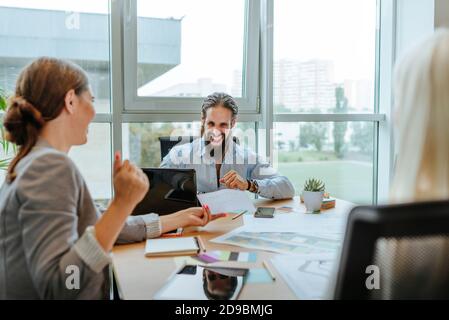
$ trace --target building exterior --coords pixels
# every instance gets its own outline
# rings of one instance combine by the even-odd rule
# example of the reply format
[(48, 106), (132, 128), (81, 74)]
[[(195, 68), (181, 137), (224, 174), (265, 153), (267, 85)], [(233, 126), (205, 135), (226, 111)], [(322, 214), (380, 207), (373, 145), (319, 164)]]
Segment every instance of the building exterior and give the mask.
[(293, 112), (310, 112), (317, 108), (321, 110), (335, 107), (335, 91), (336, 85), (334, 79), (334, 67), (332, 61), (320, 60), (311, 60), (303, 62), (295, 60), (282, 59), (274, 62), (274, 107), (280, 109), (286, 108)]
[[(75, 62), (85, 69), (88, 73), (92, 88), (96, 96), (98, 108), (102, 110), (109, 109), (110, 86), (109, 71), (110, 58), (109, 35), (109, 18), (108, 14), (79, 13), (50, 10), (0, 7), (0, 78), (0, 86), (9, 92), (13, 91), (16, 79), (22, 68), (33, 59), (42, 56), (51, 56), (70, 60)], [(142, 86), (180, 64), (181, 48), (181, 24), (179, 19), (160, 19), (139, 17), (138, 28), (138, 85)]]
[(214, 92), (226, 92), (226, 85), (212, 82), (212, 79), (208, 78), (202, 78), (198, 79), (196, 83), (180, 83), (172, 86), (164, 90), (152, 94), (152, 96), (169, 97), (205, 97)]

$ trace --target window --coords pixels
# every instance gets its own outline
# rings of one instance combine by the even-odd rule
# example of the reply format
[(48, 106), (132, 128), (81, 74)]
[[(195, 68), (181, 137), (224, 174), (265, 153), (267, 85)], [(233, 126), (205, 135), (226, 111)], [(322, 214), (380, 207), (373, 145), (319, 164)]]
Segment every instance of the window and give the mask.
[(98, 201), (105, 203), (111, 198), (111, 177), (112, 173), (111, 170), (112, 166), (111, 159), (111, 126), (107, 123), (94, 123), (89, 126), (88, 141), (85, 145), (71, 148), (69, 155), (74, 161), (86, 181), (93, 198)]
[(199, 122), (187, 123), (177, 123), (167, 122), (165, 123), (125, 123), (122, 127), (123, 137), (122, 141), (123, 145), (123, 155), (142, 167), (159, 167), (161, 160), (161, 154), (159, 137), (176, 136), (182, 136), (199, 135)]
[(257, 31), (259, 1), (247, 0), (198, 0), (194, 1), (176, 0), (138, 0), (130, 3), (124, 28), (127, 35), (125, 39), (125, 87), (126, 109), (159, 112), (174, 110), (189, 112), (197, 110), (202, 98), (216, 91), (227, 92), (239, 100), (241, 107), (256, 112), (258, 61), (258, 38), (248, 36)]
[[(171, 122), (159, 123), (126, 123), (122, 125), (123, 139), (123, 155), (142, 167), (159, 167), (161, 160), (161, 153), (159, 137), (166, 137), (191, 136), (198, 137), (200, 134), (200, 122), (191, 122), (175, 123)], [(255, 123), (250, 123), (238, 122), (232, 133), (238, 138), (242, 146), (255, 150), (256, 145), (255, 130)]]
[(215, 91), (229, 92), (235, 97), (242, 97), (242, 88), (244, 48), (244, 42), (245, 2), (241, 0), (226, 1), (208, 0), (187, 1), (183, 0), (137, 0), (138, 24), (138, 96), (181, 97), (204, 97)]
[(274, 1), (272, 86), (274, 127), (273, 142), (280, 172), (290, 177), (298, 193), (302, 191), (304, 182), (309, 177), (321, 178), (325, 183), (328, 190), (333, 196), (358, 203), (368, 204), (377, 201), (377, 171), (379, 123), (384, 120), (384, 115), (379, 113), (379, 57), (380, 39), (378, 25), (380, 1), (372, 0), (319, 0), (315, 1), (299, 0)]
[(304, 0), (275, 1), (274, 14), (274, 49), (273, 81), (274, 109), (276, 113), (374, 113), (374, 101), (376, 25), (377, 11), (376, 0), (318, 0), (314, 1)]
[[(109, 0), (100, 0), (94, 2), (85, 0), (76, 2), (68, 0), (56, 1), (22, 1), (0, 0), (0, 18), (2, 22), (0, 30), (0, 40), (2, 44), (0, 48), (0, 86), (12, 94), (17, 77), (23, 67), (38, 56), (50, 56), (70, 60), (78, 64), (87, 71), (92, 89), (96, 97), (96, 108), (98, 113), (110, 112), (109, 43)], [(26, 23), (18, 23), (18, 21), (26, 21)]]
[[(10, 94), (14, 91), (16, 80), (22, 68), (37, 57), (42, 56), (48, 56), (70, 60), (78, 64), (87, 72), (92, 90), (96, 98), (95, 107), (100, 119), (103, 115), (107, 119), (111, 110), (109, 40), (109, 0), (98, 0), (94, 1), (84, 0), (77, 1), (65, 0), (52, 1), (48, 0), (41, 1), (25, 0), (21, 1), (7, 0), (0, 0), (0, 43), (0, 87)], [(86, 180), (93, 197), (100, 200), (108, 200), (111, 196), (111, 125), (107, 123), (95, 123), (91, 125), (88, 144), (73, 149), (71, 153)]]
[(275, 163), (280, 173), (290, 178), (295, 187), (298, 196), (301, 193), (306, 179), (311, 178), (322, 179), (326, 186), (326, 190), (331, 196), (357, 203), (371, 203), (373, 199), (373, 163), (374, 129), (373, 124), (369, 122), (305, 122), (300, 124), (294, 123), (276, 123), (274, 132), (275, 154)]
[[(11, 92), (20, 69), (36, 56), (47, 55), (71, 60), (81, 65), (88, 73), (96, 99), (97, 115), (90, 131), (88, 144), (74, 149), (71, 154), (80, 167), (95, 198), (103, 199), (111, 196), (111, 150), (122, 150), (125, 157), (142, 166), (158, 166), (160, 162), (159, 136), (170, 135), (175, 129), (178, 135), (197, 135), (199, 131), (199, 114), (203, 98), (214, 91), (225, 91), (236, 97), (240, 108), (238, 127), (244, 145), (263, 155), (272, 156), (280, 172), (290, 177), (299, 193), (306, 178), (312, 176), (323, 178), (331, 195), (359, 203), (376, 202), (380, 188), (388, 190), (392, 153), (389, 119), (391, 100), (391, 76), (394, 57), (396, 10), (400, 10), (393, 0), (292, 0), (274, 1), (244, 0), (91, 0), (70, 1), (0, 0), (0, 86)], [(270, 128), (274, 126), (274, 130), (260, 130), (255, 137), (245, 129)], [(274, 156), (264, 152), (274, 146)], [(13, 21), (28, 21), (19, 25)], [(355, 166), (358, 171), (347, 170)]]

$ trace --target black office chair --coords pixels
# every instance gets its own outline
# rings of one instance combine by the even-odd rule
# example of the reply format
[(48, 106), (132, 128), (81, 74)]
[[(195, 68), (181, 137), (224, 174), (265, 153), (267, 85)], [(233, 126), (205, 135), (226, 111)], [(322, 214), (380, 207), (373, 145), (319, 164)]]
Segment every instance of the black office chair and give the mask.
[[(161, 152), (161, 162), (165, 156), (169, 153), (171, 149), (175, 146), (193, 142), (196, 139), (200, 137), (196, 136), (181, 136), (175, 137), (166, 136), (162, 137), (159, 137)], [(235, 136), (233, 136), (233, 141), (237, 144), (239, 144), (239, 139)]]
[[(449, 201), (382, 206), (362, 206), (353, 208), (349, 215), (344, 242), (340, 259), (334, 294), (334, 299), (449, 299)], [(369, 265), (377, 265), (380, 277), (380, 289), (367, 289), (366, 280), (374, 271), (366, 272)]]

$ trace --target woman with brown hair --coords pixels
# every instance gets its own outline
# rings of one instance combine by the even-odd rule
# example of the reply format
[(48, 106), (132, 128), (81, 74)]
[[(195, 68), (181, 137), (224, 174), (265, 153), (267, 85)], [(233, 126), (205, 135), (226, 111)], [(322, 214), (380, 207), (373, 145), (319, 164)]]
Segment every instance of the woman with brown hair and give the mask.
[(17, 80), (15, 95), (10, 101), (4, 121), (8, 140), (19, 146), (19, 151), (9, 166), (5, 183), (0, 190), (0, 299), (99, 299), (107, 297), (109, 286), (108, 278), (109, 252), (117, 240), (124, 242), (135, 242), (158, 236), (165, 232), (190, 225), (203, 226), (213, 219), (208, 208), (192, 208), (159, 218), (156, 214), (129, 216), (136, 205), (145, 195), (149, 187), (148, 179), (141, 170), (127, 160), (122, 161), (117, 153), (114, 160), (114, 186), (115, 194), (107, 210), (101, 216), (96, 208), (83, 178), (75, 165), (67, 155), (71, 146), (86, 144), (88, 127), (95, 115), (92, 96), (86, 74), (79, 66), (66, 61), (50, 58), (39, 58), (24, 69)]

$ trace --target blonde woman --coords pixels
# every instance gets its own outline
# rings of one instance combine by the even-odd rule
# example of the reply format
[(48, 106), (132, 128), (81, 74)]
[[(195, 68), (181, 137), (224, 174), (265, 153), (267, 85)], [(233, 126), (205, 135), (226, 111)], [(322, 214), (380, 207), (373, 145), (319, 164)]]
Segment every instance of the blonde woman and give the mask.
[[(394, 84), (394, 129), (396, 158), (395, 171), (391, 192), (391, 203), (417, 202), (449, 199), (449, 30), (442, 29), (436, 31), (433, 35), (406, 53), (396, 66)], [(384, 239), (379, 242), (378, 255), (381, 273), (381, 294), (378, 298), (389, 299), (407, 297), (423, 299), (442, 295), (447, 297), (447, 290), (449, 282), (449, 240), (442, 238), (424, 238), (393, 240)], [(443, 275), (444, 282), (436, 282), (441, 281)]]
[[(442, 29), (437, 31), (430, 37), (406, 53), (396, 65), (394, 83), (394, 129), (396, 158), (395, 165), (395, 173), (391, 190), (391, 203), (408, 203), (449, 199), (449, 30)], [(449, 238), (415, 238), (413, 239), (378, 239), (374, 262), (380, 269), (380, 289), (372, 291), (371, 299), (399, 299), (403, 298), (426, 299), (433, 297), (447, 297), (449, 284)], [(329, 299), (333, 298), (338, 269), (334, 269), (325, 297)]]
[[(157, 214), (129, 217), (136, 204), (143, 198), (149, 187), (148, 179), (141, 170), (126, 160), (122, 162), (117, 154), (114, 163), (114, 199), (101, 217), (95, 206), (85, 182), (78, 169), (67, 155), (71, 146), (86, 144), (88, 126), (95, 114), (94, 101), (85, 72), (78, 66), (66, 61), (49, 58), (40, 58), (28, 65), (21, 73), (18, 79), (14, 96), (10, 101), (4, 121), (8, 140), (19, 145), (19, 151), (9, 166), (6, 180), (0, 191), (0, 299), (98, 299), (107, 298), (110, 257), (109, 253), (117, 239), (124, 242), (135, 242), (158, 236), (162, 233), (184, 226), (203, 226), (216, 217), (212, 217), (208, 208), (192, 208), (159, 218)], [(79, 270), (79, 288), (67, 287), (67, 279), (75, 270)]]

